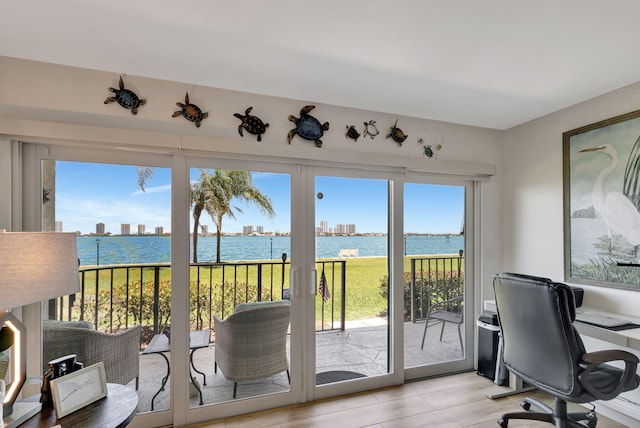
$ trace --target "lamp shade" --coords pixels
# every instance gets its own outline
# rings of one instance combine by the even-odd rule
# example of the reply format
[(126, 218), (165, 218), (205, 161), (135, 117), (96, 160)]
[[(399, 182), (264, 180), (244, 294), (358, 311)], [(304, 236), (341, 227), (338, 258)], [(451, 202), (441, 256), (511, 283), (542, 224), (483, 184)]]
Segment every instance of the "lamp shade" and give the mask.
[(78, 258), (77, 253), (76, 235), (72, 233), (30, 232), (5, 232), (0, 234), (0, 310), (13, 308), (74, 293), (79, 290)]

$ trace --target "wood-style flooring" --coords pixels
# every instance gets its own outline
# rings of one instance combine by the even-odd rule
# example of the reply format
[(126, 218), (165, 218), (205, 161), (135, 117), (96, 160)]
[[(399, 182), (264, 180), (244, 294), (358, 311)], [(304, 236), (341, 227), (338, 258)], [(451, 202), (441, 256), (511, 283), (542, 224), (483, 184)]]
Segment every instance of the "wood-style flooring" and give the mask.
[[(497, 388), (491, 381), (472, 372), (407, 383), (403, 385), (375, 390), (302, 404), (267, 410), (194, 425), (189, 428), (251, 427), (327, 427), (332, 428), (349, 427), (394, 428), (427, 427), (432, 428), (462, 428), (466, 427), (483, 428), (496, 428), (498, 416), (506, 412), (521, 410), (520, 403), (525, 396), (531, 396), (548, 403), (553, 402), (546, 394), (536, 391), (493, 400), (486, 398), (485, 393)], [(509, 423), (509, 427), (552, 427), (552, 425), (539, 422), (514, 420)], [(626, 426), (598, 414), (598, 428), (620, 428)], [(570, 410), (583, 411), (583, 407), (570, 404)]]

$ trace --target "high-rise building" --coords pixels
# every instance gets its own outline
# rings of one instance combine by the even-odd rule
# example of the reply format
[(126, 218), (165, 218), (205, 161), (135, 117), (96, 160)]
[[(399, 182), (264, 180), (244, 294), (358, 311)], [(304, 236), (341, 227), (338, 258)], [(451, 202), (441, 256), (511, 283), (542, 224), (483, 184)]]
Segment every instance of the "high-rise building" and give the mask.
[(157, 227), (155, 227), (155, 234), (158, 235), (162, 235), (164, 234), (163, 227), (161, 226)]
[(321, 230), (323, 233), (327, 233), (329, 232), (329, 228), (328, 221), (324, 220), (323, 219), (320, 223)]
[(138, 235), (145, 235), (146, 225), (142, 224), (138, 224), (137, 228), (138, 232)]
[(243, 226), (243, 235), (251, 235), (253, 232), (253, 226), (251, 225), (245, 225), (247, 226)]
[(349, 234), (355, 234), (356, 232), (356, 225), (354, 224), (347, 224), (346, 227), (346, 233)]
[(96, 234), (99, 235), (104, 235), (105, 233), (105, 224), (103, 223), (100, 223), (96, 224)]
[(131, 235), (130, 224), (121, 224), (121, 235)]
[(264, 232), (264, 227), (260, 225), (257, 225), (255, 228), (256, 232), (260, 234), (263, 234)]

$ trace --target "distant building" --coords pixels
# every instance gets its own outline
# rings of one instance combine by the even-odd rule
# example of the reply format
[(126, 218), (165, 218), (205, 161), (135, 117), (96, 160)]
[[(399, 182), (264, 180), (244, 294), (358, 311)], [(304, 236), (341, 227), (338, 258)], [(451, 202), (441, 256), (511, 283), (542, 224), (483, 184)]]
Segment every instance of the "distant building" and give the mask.
[(200, 225), (201, 233), (201, 234), (206, 235), (208, 235), (208, 225)]
[(328, 221), (324, 220), (323, 220), (321, 221), (320, 222), (320, 227), (322, 232), (325, 233), (329, 233), (329, 228)]
[(155, 234), (158, 235), (163, 235), (164, 233), (163, 227), (161, 226), (155, 228)]
[(131, 231), (130, 224), (121, 224), (121, 235), (130, 235), (131, 233)]
[(242, 234), (245, 235), (251, 235), (253, 232), (253, 226), (251, 225), (245, 225), (247, 226), (243, 226), (243, 230)]
[(55, 232), (63, 232), (63, 225), (62, 221), (55, 221)]
[(349, 234), (355, 234), (356, 232), (356, 225), (354, 224), (347, 224), (346, 227), (346, 233)]
[(104, 235), (105, 233), (105, 224), (103, 223), (100, 223), (96, 224), (96, 234), (99, 235)]
[(142, 224), (138, 224), (137, 228), (138, 230), (138, 235), (143, 235), (147, 232), (145, 232), (146, 228), (146, 225)]
[(260, 225), (258, 225), (255, 227), (256, 233), (263, 234), (264, 232), (264, 227)]

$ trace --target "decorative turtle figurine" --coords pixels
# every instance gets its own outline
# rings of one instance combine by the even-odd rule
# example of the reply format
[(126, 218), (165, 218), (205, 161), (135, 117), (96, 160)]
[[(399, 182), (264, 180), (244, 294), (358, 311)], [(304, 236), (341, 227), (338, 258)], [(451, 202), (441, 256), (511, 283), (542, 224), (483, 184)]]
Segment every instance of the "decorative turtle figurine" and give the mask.
[(404, 132), (399, 128), (397, 126), (398, 119), (397, 118), (394, 124), (390, 129), (388, 134), (387, 134), (386, 138), (390, 138), (390, 137), (401, 146), (403, 142), (407, 139), (408, 135), (404, 134)]
[(424, 155), (428, 157), (429, 158), (433, 158), (442, 147), (441, 144), (436, 144), (435, 146), (431, 146), (431, 145), (424, 146)]
[(307, 105), (300, 110), (300, 118), (297, 118), (291, 114), (288, 118), (290, 121), (295, 123), (296, 127), (288, 132), (288, 142), (290, 144), (294, 136), (297, 134), (304, 139), (314, 141), (316, 146), (319, 148), (323, 145), (320, 139), (323, 135), (325, 131), (329, 129), (329, 122), (322, 124), (314, 117), (308, 114), (308, 113), (316, 107), (312, 105)]
[(261, 141), (261, 135), (265, 132), (267, 127), (269, 127), (269, 123), (265, 123), (259, 118), (250, 114), (253, 108), (254, 107), (248, 107), (245, 111), (245, 116), (235, 112), (234, 116), (243, 122), (238, 126), (238, 131), (241, 137), (243, 137), (243, 129), (244, 129), (251, 134), (257, 135), (257, 141)]
[(113, 102), (117, 102), (122, 108), (130, 109), (132, 114), (135, 115), (137, 114), (137, 110), (139, 106), (146, 104), (146, 99), (141, 99), (132, 91), (124, 88), (124, 83), (121, 75), (119, 81), (119, 88), (108, 87), (108, 89), (116, 95), (105, 99), (104, 104), (108, 104)]
[(372, 140), (373, 139), (379, 134), (379, 129), (378, 131), (376, 124), (375, 126), (376, 121), (375, 120), (371, 120), (368, 122), (364, 122), (365, 129), (363, 133), (363, 135), (366, 137), (368, 134)]
[(208, 112), (204, 112), (196, 105), (190, 103), (189, 98), (188, 91), (185, 96), (185, 103), (177, 102), (176, 105), (180, 107), (182, 110), (175, 111), (172, 115), (173, 118), (177, 117), (181, 115), (186, 119), (192, 122), (194, 122), (196, 127), (200, 127), (202, 121), (208, 117)]
[(350, 138), (357, 142), (357, 140), (360, 136), (354, 125), (347, 125), (346, 128), (347, 128), (346, 137), (349, 138)]

